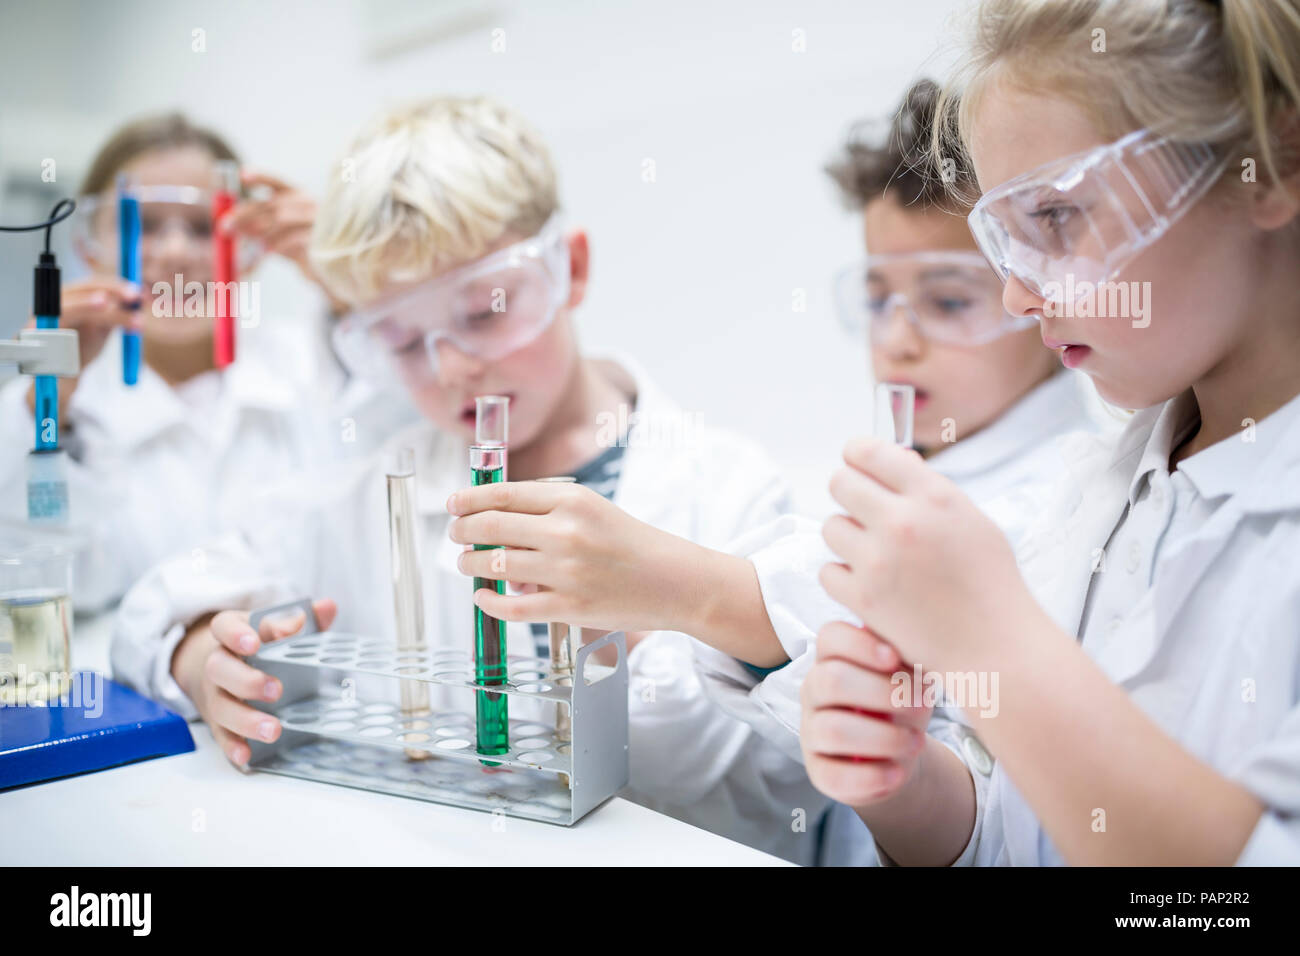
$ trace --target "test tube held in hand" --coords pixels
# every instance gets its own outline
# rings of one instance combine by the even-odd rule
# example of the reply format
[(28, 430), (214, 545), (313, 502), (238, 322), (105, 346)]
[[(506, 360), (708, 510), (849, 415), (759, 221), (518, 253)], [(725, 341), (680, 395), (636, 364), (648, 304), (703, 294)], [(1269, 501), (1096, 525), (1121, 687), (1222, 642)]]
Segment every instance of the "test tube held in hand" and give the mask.
[(915, 388), (911, 385), (884, 382), (876, 385), (875, 394), (873, 433), (875, 437), (906, 447), (912, 447), (915, 397)]
[[(475, 683), (483, 688), (504, 685), (507, 679), (506, 624), (474, 605), (475, 662)], [(508, 752), (508, 697), (504, 693), (481, 690), (476, 692), (476, 723), (477, 749), (480, 754), (497, 755)], [(476, 445), (470, 447), (471, 483), (476, 486), (504, 481), (505, 449), (500, 445)], [(489, 589), (505, 594), (505, 581), (474, 577), (472, 590)], [(474, 545), (474, 550), (486, 550), (493, 546)], [(481, 761), (487, 766), (498, 766), (490, 761)]]
[(476, 411), (475, 444), (479, 446), (498, 447), (502, 449), (502, 481), (507, 481), (508, 417), (509, 396), (488, 395), (475, 397)]
[[(416, 495), (414, 453), (411, 448), (403, 448), (394, 455), (387, 468), (387, 490), (390, 538), (390, 564), (393, 587), (398, 652), (419, 653), (425, 651), (422, 579), (416, 546), (415, 523), (416, 517)], [(428, 687), (423, 681), (403, 680), (400, 684), (401, 712), (405, 719), (428, 716), (430, 712)], [(428, 751), (408, 749), (405, 753), (409, 760), (422, 760), (432, 756)]]
[(240, 188), (240, 169), (235, 161), (220, 161), (215, 164), (214, 183), (211, 205), (213, 227), (212, 254), (212, 274), (219, 291), (214, 297), (216, 313), (213, 317), (213, 351), (214, 363), (217, 368), (224, 368), (233, 362), (235, 357), (235, 319), (237, 312), (238, 295), (233, 284), (237, 282), (236, 249), (235, 237), (216, 228), (217, 223), (236, 203)]
[[(138, 198), (132, 186), (131, 178), (126, 174), (120, 174), (117, 180), (119, 251), (119, 273), (120, 277), (139, 286), (141, 280), (141, 218)], [(123, 383), (129, 386), (137, 385), (142, 354), (141, 335), (137, 328), (122, 328), (121, 343)]]
[[(553, 677), (567, 677), (572, 679), (575, 672), (577, 641), (581, 631), (567, 624), (558, 622), (551, 622), (547, 624), (550, 658), (550, 670)], [(557, 741), (571, 741), (571, 716), (569, 704), (557, 701), (557, 708), (555, 726), (555, 737)], [(535, 480), (543, 482), (562, 483), (574, 483), (577, 479), (572, 476), (554, 476)]]

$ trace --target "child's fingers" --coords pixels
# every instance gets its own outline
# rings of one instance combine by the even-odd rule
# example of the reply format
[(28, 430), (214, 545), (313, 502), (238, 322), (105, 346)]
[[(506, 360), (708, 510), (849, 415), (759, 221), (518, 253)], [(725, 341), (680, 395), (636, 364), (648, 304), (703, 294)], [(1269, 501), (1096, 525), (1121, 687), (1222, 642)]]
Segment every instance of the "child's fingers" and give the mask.
[(224, 648), (219, 648), (209, 655), (204, 664), (205, 676), (215, 685), (238, 699), (245, 700), (255, 699), (266, 701), (276, 701), (284, 690), (280, 681), (249, 665), (243, 659), (232, 654)]
[(475, 605), (491, 616), (507, 622), (524, 622), (570, 620), (571, 616), (554, 592), (546, 591), (522, 595), (500, 595), (492, 590), (483, 588), (476, 590), (473, 597)]
[(486, 511), (496, 511), (538, 515), (548, 513), (578, 487), (572, 484), (545, 482), (500, 482), (461, 489), (450, 496), (445, 506), (451, 515), (464, 516)]
[(843, 515), (832, 515), (823, 523), (822, 536), (829, 549), (838, 557), (851, 564), (861, 563), (868, 543), (868, 535), (864, 528), (853, 518)]
[(849, 806), (865, 806), (889, 796), (904, 782), (906, 771), (899, 764), (889, 761), (862, 763), (835, 757), (826, 757), (805, 753), (805, 764), (810, 778), (817, 789), (836, 800)]
[(554, 572), (555, 560), (544, 557), (540, 552), (513, 548), (492, 548), (462, 552), (457, 559), (458, 570), (464, 575), (499, 581), (509, 581), (516, 585), (525, 584), (552, 586), (556, 583)]
[(804, 700), (810, 708), (843, 707), (886, 713), (893, 709), (891, 698), (893, 687), (890, 676), (839, 659), (819, 660), (805, 677), (801, 691)]
[(901, 666), (902, 660), (896, 649), (865, 627), (859, 627), (843, 621), (836, 621), (825, 624), (818, 633), (817, 644), (817, 660), (839, 658), (882, 673), (891, 673)]
[(328, 630), (332, 625), (337, 615), (337, 603), (332, 599), (327, 598), (314, 601), (312, 607), (316, 622), (317, 629), (323, 631)]
[(512, 548), (541, 549), (553, 541), (555, 528), (540, 520), (537, 513), (519, 514), (508, 511), (484, 511), (456, 519), (449, 525), (448, 534), (453, 542), (462, 544), (507, 546)]
[(871, 478), (876, 485), (894, 492), (906, 493), (928, 481), (934, 474), (915, 451), (878, 438), (859, 438), (848, 441), (843, 453), (844, 461), (862, 474)]
[(828, 595), (834, 600), (855, 612), (861, 618), (867, 620), (870, 608), (870, 602), (862, 584), (847, 565), (838, 563), (828, 563), (821, 568), (818, 575), (819, 582)]
[(917, 753), (924, 744), (924, 732), (880, 718), (841, 709), (823, 708), (806, 715), (801, 722), (800, 733), (808, 736), (808, 750), (821, 756), (864, 758), (871, 760), (884, 759), (903, 761)]
[(229, 761), (239, 767), (246, 767), (251, 757), (251, 751), (244, 738), (212, 722), (210, 728), (214, 739)]
[(263, 170), (246, 168), (241, 170), (241, 181), (244, 187), (249, 189), (259, 186), (264, 186), (275, 192), (293, 191), (294, 187), (286, 181), (275, 176)]
[(213, 636), (221, 645), (234, 654), (245, 656), (256, 653), (261, 644), (261, 638), (249, 625), (249, 612), (239, 611), (224, 611), (215, 615), (210, 624), (210, 629)]
[(217, 690), (212, 696), (208, 717), (209, 721), (245, 738), (255, 739), (266, 742), (272, 742), (279, 737), (281, 729), (280, 721), (272, 715), (258, 710), (239, 700), (222, 690)]
[(897, 506), (899, 500), (896, 494), (873, 477), (853, 467), (839, 468), (833, 475), (829, 484), (831, 497), (851, 515), (864, 525)]

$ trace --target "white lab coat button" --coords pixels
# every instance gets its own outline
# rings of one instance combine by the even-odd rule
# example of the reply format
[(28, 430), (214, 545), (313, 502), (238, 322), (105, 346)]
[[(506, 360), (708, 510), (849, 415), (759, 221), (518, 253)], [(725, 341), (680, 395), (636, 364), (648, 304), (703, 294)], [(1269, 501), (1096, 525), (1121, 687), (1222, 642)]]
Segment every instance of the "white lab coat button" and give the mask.
[(989, 776), (993, 770), (994, 762), (991, 756), (976, 737), (969, 735), (965, 735), (962, 742), (962, 749), (969, 765), (983, 776)]
[(1131, 574), (1135, 573), (1141, 565), (1142, 558), (1140, 545), (1135, 540), (1130, 547), (1127, 559), (1126, 566), (1127, 571)]
[(1119, 630), (1122, 624), (1122, 616), (1117, 615), (1112, 617), (1108, 626), (1109, 633), (1112, 635), (1116, 634)]

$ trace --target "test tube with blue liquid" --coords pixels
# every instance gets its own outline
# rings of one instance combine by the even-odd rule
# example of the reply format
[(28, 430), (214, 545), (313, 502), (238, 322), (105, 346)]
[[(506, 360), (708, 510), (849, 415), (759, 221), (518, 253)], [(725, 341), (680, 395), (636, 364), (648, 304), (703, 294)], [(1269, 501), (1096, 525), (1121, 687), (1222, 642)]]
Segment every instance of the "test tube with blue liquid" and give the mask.
[[(470, 448), (471, 483), (475, 486), (506, 481), (507, 468), (508, 416), (508, 396), (481, 396), (476, 399), (476, 441)], [(474, 611), (475, 657), (475, 683), (481, 687), (503, 686), (507, 680), (506, 623), (488, 614), (476, 605)], [(476, 693), (476, 729), (478, 754), (499, 755), (508, 752), (508, 697), (504, 693), (481, 690)], [(490, 589), (505, 594), (505, 581), (474, 577), (473, 590)], [(494, 546), (475, 545), (475, 550), (483, 550)], [(497, 766), (492, 761), (482, 761), (487, 766)]]
[[(123, 174), (117, 179), (118, 203), (119, 251), (119, 273), (122, 278), (139, 286), (141, 279), (141, 219), (139, 201), (132, 187), (129, 176)], [(134, 328), (123, 328), (121, 337), (122, 345), (123, 383), (132, 386), (137, 384), (141, 359), (142, 347), (140, 331)]]

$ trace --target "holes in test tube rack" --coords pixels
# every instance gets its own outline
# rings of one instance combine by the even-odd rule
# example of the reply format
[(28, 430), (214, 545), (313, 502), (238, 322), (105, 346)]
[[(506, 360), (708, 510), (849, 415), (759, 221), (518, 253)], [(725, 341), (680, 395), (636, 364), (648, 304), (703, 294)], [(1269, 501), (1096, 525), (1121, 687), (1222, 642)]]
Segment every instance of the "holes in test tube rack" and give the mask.
[(417, 743), (426, 742), (431, 739), (429, 735), (421, 732), (406, 732), (398, 735), (397, 739), (404, 743)]
[(397, 710), (397, 705), (385, 703), (368, 704), (362, 709), (368, 714), (391, 713)]
[(361, 718), (360, 723), (364, 726), (385, 726), (390, 725), (392, 721), (392, 717), (387, 714), (372, 714)]
[(551, 753), (543, 751), (533, 751), (519, 754), (518, 759), (522, 762), (536, 765), (540, 765), (551, 761), (554, 757)]
[(521, 750), (535, 750), (549, 746), (550, 741), (539, 737), (527, 737), (516, 741), (515, 746)]
[(530, 683), (518, 685), (519, 690), (529, 693), (543, 693), (548, 692), (552, 689), (552, 685), (548, 683)]
[(366, 737), (378, 737), (389, 736), (392, 731), (391, 727), (386, 724), (381, 726), (367, 726), (358, 731), (358, 735)]
[(322, 732), (331, 733), (343, 733), (351, 731), (354, 725), (351, 721), (345, 720), (334, 720), (322, 724), (320, 728)]
[(329, 665), (333, 666), (337, 665), (350, 664), (354, 658), (350, 656), (333, 655), (331, 656), (324, 656), (320, 658), (320, 663), (324, 665)]
[(440, 749), (449, 750), (462, 750), (471, 746), (470, 741), (462, 738), (452, 737), (437, 742), (435, 746)]
[(515, 728), (515, 733), (525, 736), (541, 736), (549, 733), (549, 728), (539, 724), (533, 723), (526, 723)]

